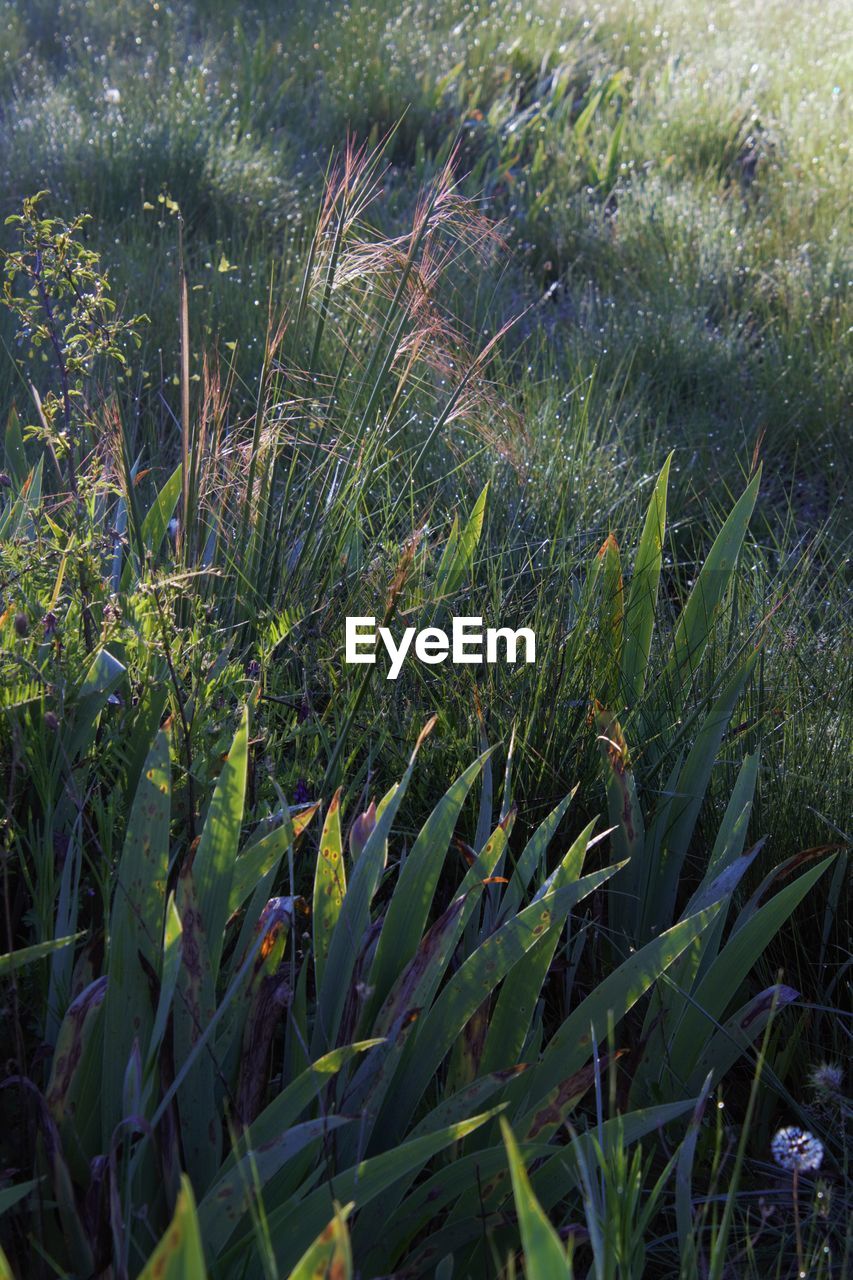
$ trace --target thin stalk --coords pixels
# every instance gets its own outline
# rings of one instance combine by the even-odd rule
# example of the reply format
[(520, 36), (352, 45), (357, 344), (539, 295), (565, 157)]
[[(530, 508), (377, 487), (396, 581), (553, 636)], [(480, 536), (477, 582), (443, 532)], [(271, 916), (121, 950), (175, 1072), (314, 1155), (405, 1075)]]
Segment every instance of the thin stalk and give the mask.
[(189, 562), (189, 532), (191, 517), (191, 493), (190, 470), (191, 445), (190, 402), (190, 357), (188, 285), (185, 263), (183, 237), (183, 217), (179, 212), (178, 219), (179, 316), (180, 344), (181, 416), (182, 500), (182, 517), (178, 532), (178, 541), (184, 564)]
[(169, 630), (157, 588), (153, 585), (152, 592), (160, 624), (166, 661), (177, 704), (182, 726), (182, 735), (187, 776), (188, 816), (189, 844), (195, 839), (195, 805), (191, 735), (191, 730), (186, 713), (183, 696), (172, 659)]
[(727, 1247), (746, 1149), (748, 1137), (757, 1102), (759, 1086), (768, 1047), (770, 1031), (773, 1025), (776, 1001), (775, 997), (764, 1035), (750, 1091), (749, 1099), (735, 1158), (734, 1166), (719, 1230), (713, 1244), (708, 1275), (708, 1280), (721, 1280), (725, 1264)]
[(798, 1187), (799, 1177), (799, 1170), (795, 1167), (792, 1174), (792, 1193), (798, 1272), (800, 1276), (805, 1275), (804, 1256), (799, 1208), (799, 1191)]
[(68, 478), (70, 491), (76, 500), (78, 494), (72, 416), (70, 381), (52, 303), (44, 282), (42, 270), (42, 251), (40, 245), (36, 245), (34, 274), (39, 297), (47, 322), (47, 326), (56, 361), (62, 397), (64, 430), (68, 449)]

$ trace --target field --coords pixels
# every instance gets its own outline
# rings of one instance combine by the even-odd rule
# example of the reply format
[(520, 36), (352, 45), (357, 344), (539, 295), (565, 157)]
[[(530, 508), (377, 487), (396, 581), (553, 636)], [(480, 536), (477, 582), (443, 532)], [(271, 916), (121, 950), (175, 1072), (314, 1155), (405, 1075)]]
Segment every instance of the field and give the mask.
[[(849, 1265), (849, 912), (845, 885), (851, 815), (850, 436), (850, 13), (842, 4), (434, 0), (231, 4), (228, 0), (0, 0), (0, 154), (4, 304), (0, 308), (0, 1036), (0, 1277), (421, 1277), (450, 1278), (841, 1277)], [(536, 632), (536, 662), (472, 666), (344, 662), (345, 618), (371, 616), (391, 630), (444, 628), (458, 615)]]

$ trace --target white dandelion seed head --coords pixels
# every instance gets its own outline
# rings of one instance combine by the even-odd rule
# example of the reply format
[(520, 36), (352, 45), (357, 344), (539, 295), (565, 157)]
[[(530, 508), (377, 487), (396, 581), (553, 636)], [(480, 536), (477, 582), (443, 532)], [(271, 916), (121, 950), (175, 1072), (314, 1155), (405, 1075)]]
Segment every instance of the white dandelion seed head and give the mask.
[(791, 1171), (805, 1171), (816, 1170), (821, 1164), (824, 1150), (821, 1141), (811, 1133), (795, 1126), (781, 1128), (772, 1139), (771, 1149), (774, 1160), (781, 1168)]
[(107, 104), (112, 105), (118, 105), (121, 101), (121, 94), (119, 88), (109, 86), (104, 89), (104, 99)]

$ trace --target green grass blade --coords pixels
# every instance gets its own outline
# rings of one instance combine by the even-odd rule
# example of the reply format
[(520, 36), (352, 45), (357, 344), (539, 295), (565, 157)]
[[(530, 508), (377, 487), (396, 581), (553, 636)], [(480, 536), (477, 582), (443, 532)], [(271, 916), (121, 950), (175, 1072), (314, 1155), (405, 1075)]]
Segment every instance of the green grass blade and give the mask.
[[(422, 1168), (435, 1154), (461, 1140), (487, 1122), (496, 1112), (490, 1111), (442, 1130), (401, 1144), (381, 1154), (337, 1174), (334, 1180), (334, 1193), (339, 1201), (354, 1201), (358, 1210), (368, 1204), (399, 1179)], [(268, 1213), (269, 1230), (281, 1271), (291, 1268), (328, 1220), (330, 1189), (322, 1186), (299, 1200), (271, 1208)], [(253, 1243), (251, 1236), (243, 1236), (228, 1249), (222, 1258), (223, 1266), (239, 1261), (244, 1263)]]
[(325, 966), (331, 940), (346, 890), (346, 871), (343, 859), (340, 811), (341, 791), (339, 787), (332, 799), (324, 822), (315, 868), (312, 921), (315, 986), (318, 991), (322, 989)]
[[(694, 1099), (690, 1099), (634, 1110), (606, 1121), (600, 1126), (578, 1135), (571, 1145), (580, 1148), (583, 1154), (593, 1155), (593, 1142), (600, 1140), (602, 1149), (607, 1151), (612, 1136), (621, 1135), (621, 1141), (627, 1147), (684, 1115), (694, 1106)], [(538, 1166), (531, 1176), (533, 1187), (544, 1210), (548, 1213), (578, 1183), (566, 1155), (565, 1148), (561, 1148)]]
[(524, 1255), (524, 1274), (527, 1280), (557, 1280), (570, 1275), (563, 1246), (556, 1232), (543, 1211), (533, 1191), (524, 1162), (508, 1122), (501, 1116), (501, 1129), (507, 1154)]
[[(369, 1274), (391, 1273), (403, 1255), (414, 1264), (416, 1260), (421, 1274), (430, 1274), (430, 1270), (449, 1250), (442, 1224), (446, 1224), (455, 1206), (465, 1206), (460, 1216), (465, 1223), (476, 1217), (478, 1234), (483, 1231), (477, 1210), (483, 1206), (479, 1196), (479, 1186), (488, 1186), (492, 1179), (502, 1178), (508, 1185), (508, 1168), (506, 1150), (502, 1143), (460, 1157), (437, 1171), (418, 1185), (397, 1208), (386, 1214), (380, 1212), (382, 1206), (377, 1205), (368, 1210), (355, 1232), (357, 1242), (365, 1241)], [(542, 1144), (523, 1144), (524, 1156), (528, 1162), (548, 1155), (554, 1149)], [(411, 1243), (431, 1223), (430, 1244), (412, 1256)], [(467, 1212), (473, 1200), (473, 1213)]]
[(669, 454), (656, 483), (648, 509), (636, 554), (625, 614), (622, 660), (622, 683), (624, 700), (629, 708), (634, 706), (644, 692), (656, 612), (666, 520), (668, 477), (673, 454)]
[(696, 1101), (686, 1134), (680, 1145), (676, 1167), (675, 1198), (677, 1226), (682, 1267), (686, 1262), (689, 1268), (698, 1270), (693, 1224), (693, 1205), (692, 1180), (694, 1157), (701, 1129), (701, 1125), (713, 1079), (709, 1073), (705, 1079)]
[(710, 550), (677, 624), (671, 654), (661, 678), (669, 700), (672, 714), (680, 714), (693, 676), (703, 656), (732, 577), (739, 554), (756, 501), (761, 478), (760, 467), (725, 521)]
[(150, 1041), (153, 1023), (148, 977), (142, 961), (157, 975), (160, 971), (166, 879), (168, 870), (171, 805), (171, 773), (168, 736), (161, 730), (157, 735), (145, 763), (129, 817), (125, 841), (116, 876), (116, 886), (109, 928), (108, 981), (104, 1012), (104, 1052), (102, 1100), (102, 1131), (108, 1138), (122, 1117), (121, 1081), (135, 1039), (144, 1050)]
[(86, 930), (68, 936), (32, 945), (0, 956), (0, 978), (6, 978), (18, 970), (38, 961), (54, 952), (71, 945), (86, 936)]
[(243, 816), (248, 760), (248, 708), (244, 708), (240, 724), (218, 779), (192, 866), (194, 890), (207, 944), (211, 972), (214, 983), (218, 973)]

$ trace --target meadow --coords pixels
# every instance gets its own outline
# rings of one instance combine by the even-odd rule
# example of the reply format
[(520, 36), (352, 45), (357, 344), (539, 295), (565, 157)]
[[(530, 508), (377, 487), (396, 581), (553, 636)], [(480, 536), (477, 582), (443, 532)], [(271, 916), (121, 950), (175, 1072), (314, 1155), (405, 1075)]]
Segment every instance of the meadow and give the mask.
[[(842, 1277), (850, 1266), (848, 857), (851, 807), (850, 446), (850, 16), (844, 5), (532, 0), (292, 1), (0, 0), (3, 304), (0, 308), (0, 1037), (0, 1277), (427, 1278), (442, 1280)], [(471, 667), (345, 663), (344, 621), (367, 615), (394, 630), (450, 627), (454, 615), (536, 632), (536, 662)]]

